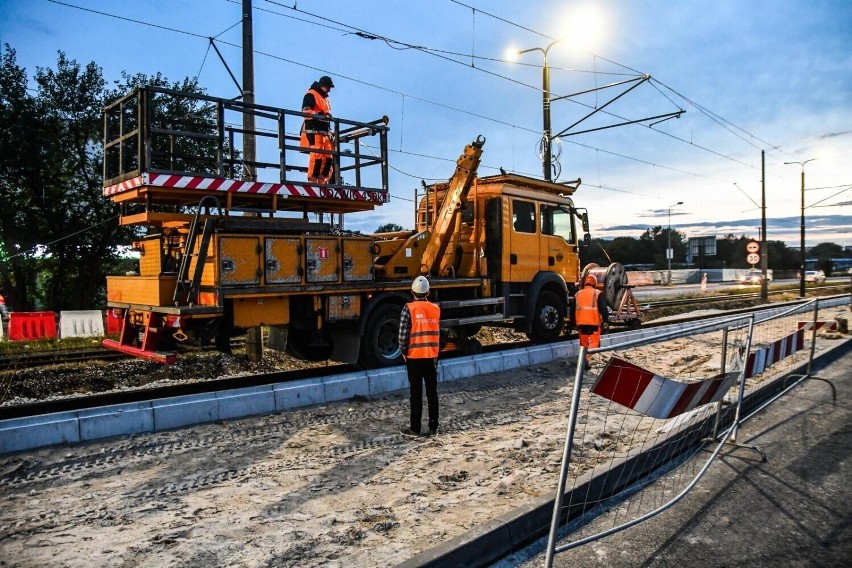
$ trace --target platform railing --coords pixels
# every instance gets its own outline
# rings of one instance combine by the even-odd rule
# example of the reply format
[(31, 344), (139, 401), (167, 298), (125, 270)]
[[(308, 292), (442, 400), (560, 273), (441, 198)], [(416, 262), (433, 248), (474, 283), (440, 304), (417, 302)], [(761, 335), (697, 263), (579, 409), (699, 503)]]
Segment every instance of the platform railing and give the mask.
[[(304, 119), (314, 116), (302, 112), (156, 87), (137, 88), (104, 108), (104, 188), (148, 173), (245, 179), (244, 171), (257, 172), (255, 181), (281, 183), (306, 183), (307, 161), (306, 150), (299, 145), (299, 133)], [(331, 154), (334, 165), (334, 177), (327, 187), (343, 186), (370, 191), (386, 192), (388, 188), (387, 116), (366, 123), (330, 116), (329, 125), (333, 143), (333, 150), (315, 152)], [(256, 139), (256, 160), (245, 160), (239, 148), (247, 135)], [(245, 114), (255, 117), (255, 126), (250, 132), (243, 128)], [(377, 153), (366, 147), (368, 139), (370, 146), (379, 148)]]

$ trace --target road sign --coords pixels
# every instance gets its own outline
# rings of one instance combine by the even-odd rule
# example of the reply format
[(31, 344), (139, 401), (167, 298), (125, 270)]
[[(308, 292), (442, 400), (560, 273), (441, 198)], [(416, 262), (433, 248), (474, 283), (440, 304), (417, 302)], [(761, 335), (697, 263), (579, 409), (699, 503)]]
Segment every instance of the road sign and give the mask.
[(748, 253), (756, 253), (760, 250), (760, 246), (758, 242), (755, 241), (751, 241), (746, 244), (746, 249)]
[(760, 260), (760, 256), (756, 253), (753, 252), (748, 254), (746, 259), (749, 264), (756, 265)]

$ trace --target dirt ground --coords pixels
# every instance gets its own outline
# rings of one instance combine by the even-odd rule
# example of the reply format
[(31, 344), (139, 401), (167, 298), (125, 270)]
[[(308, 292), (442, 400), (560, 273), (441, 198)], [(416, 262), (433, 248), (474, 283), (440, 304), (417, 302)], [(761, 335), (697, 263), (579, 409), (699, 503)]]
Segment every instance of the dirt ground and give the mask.
[[(407, 391), (369, 400), (362, 398), (285, 413), (4, 456), (0, 460), (0, 566), (191, 566), (389, 566), (460, 534), (529, 501), (555, 491), (575, 361), (556, 362), (440, 384), (441, 430), (435, 438), (409, 439), (397, 433), (408, 417)], [(657, 369), (689, 367), (694, 351), (658, 347), (647, 354)], [(849, 307), (834, 309), (848, 318)], [(628, 440), (615, 437), (613, 443), (626, 444)], [(585, 453), (594, 459), (594, 446)]]

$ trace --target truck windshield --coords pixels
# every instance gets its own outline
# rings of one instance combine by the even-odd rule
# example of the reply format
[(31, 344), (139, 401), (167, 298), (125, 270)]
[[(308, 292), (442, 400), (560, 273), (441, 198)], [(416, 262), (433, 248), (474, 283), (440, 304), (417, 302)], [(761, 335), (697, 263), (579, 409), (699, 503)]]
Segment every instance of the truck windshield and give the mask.
[(549, 235), (560, 236), (569, 243), (575, 243), (574, 235), (572, 215), (558, 206), (550, 205), (541, 205), (542, 234)]

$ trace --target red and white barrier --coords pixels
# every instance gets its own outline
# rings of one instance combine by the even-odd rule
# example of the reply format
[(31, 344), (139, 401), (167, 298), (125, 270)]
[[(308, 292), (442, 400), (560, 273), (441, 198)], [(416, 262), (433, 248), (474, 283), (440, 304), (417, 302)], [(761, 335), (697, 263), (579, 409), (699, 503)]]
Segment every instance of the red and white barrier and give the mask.
[(739, 372), (732, 372), (688, 383), (681, 382), (663, 377), (619, 358), (612, 357), (593, 385), (591, 392), (648, 416), (663, 419), (672, 418), (700, 406), (719, 401), (733, 384)]
[(838, 327), (838, 322), (835, 320), (830, 320), (826, 321), (819, 321), (815, 322), (811, 321), (799, 321), (797, 325), (799, 330), (812, 331), (816, 326), (816, 330), (823, 329), (823, 327), (825, 331), (837, 331)]
[(804, 344), (804, 329), (801, 329), (784, 338), (776, 341), (770, 345), (754, 351), (750, 353), (746, 364), (745, 377), (750, 378), (765, 371), (767, 367), (773, 364), (803, 348)]

